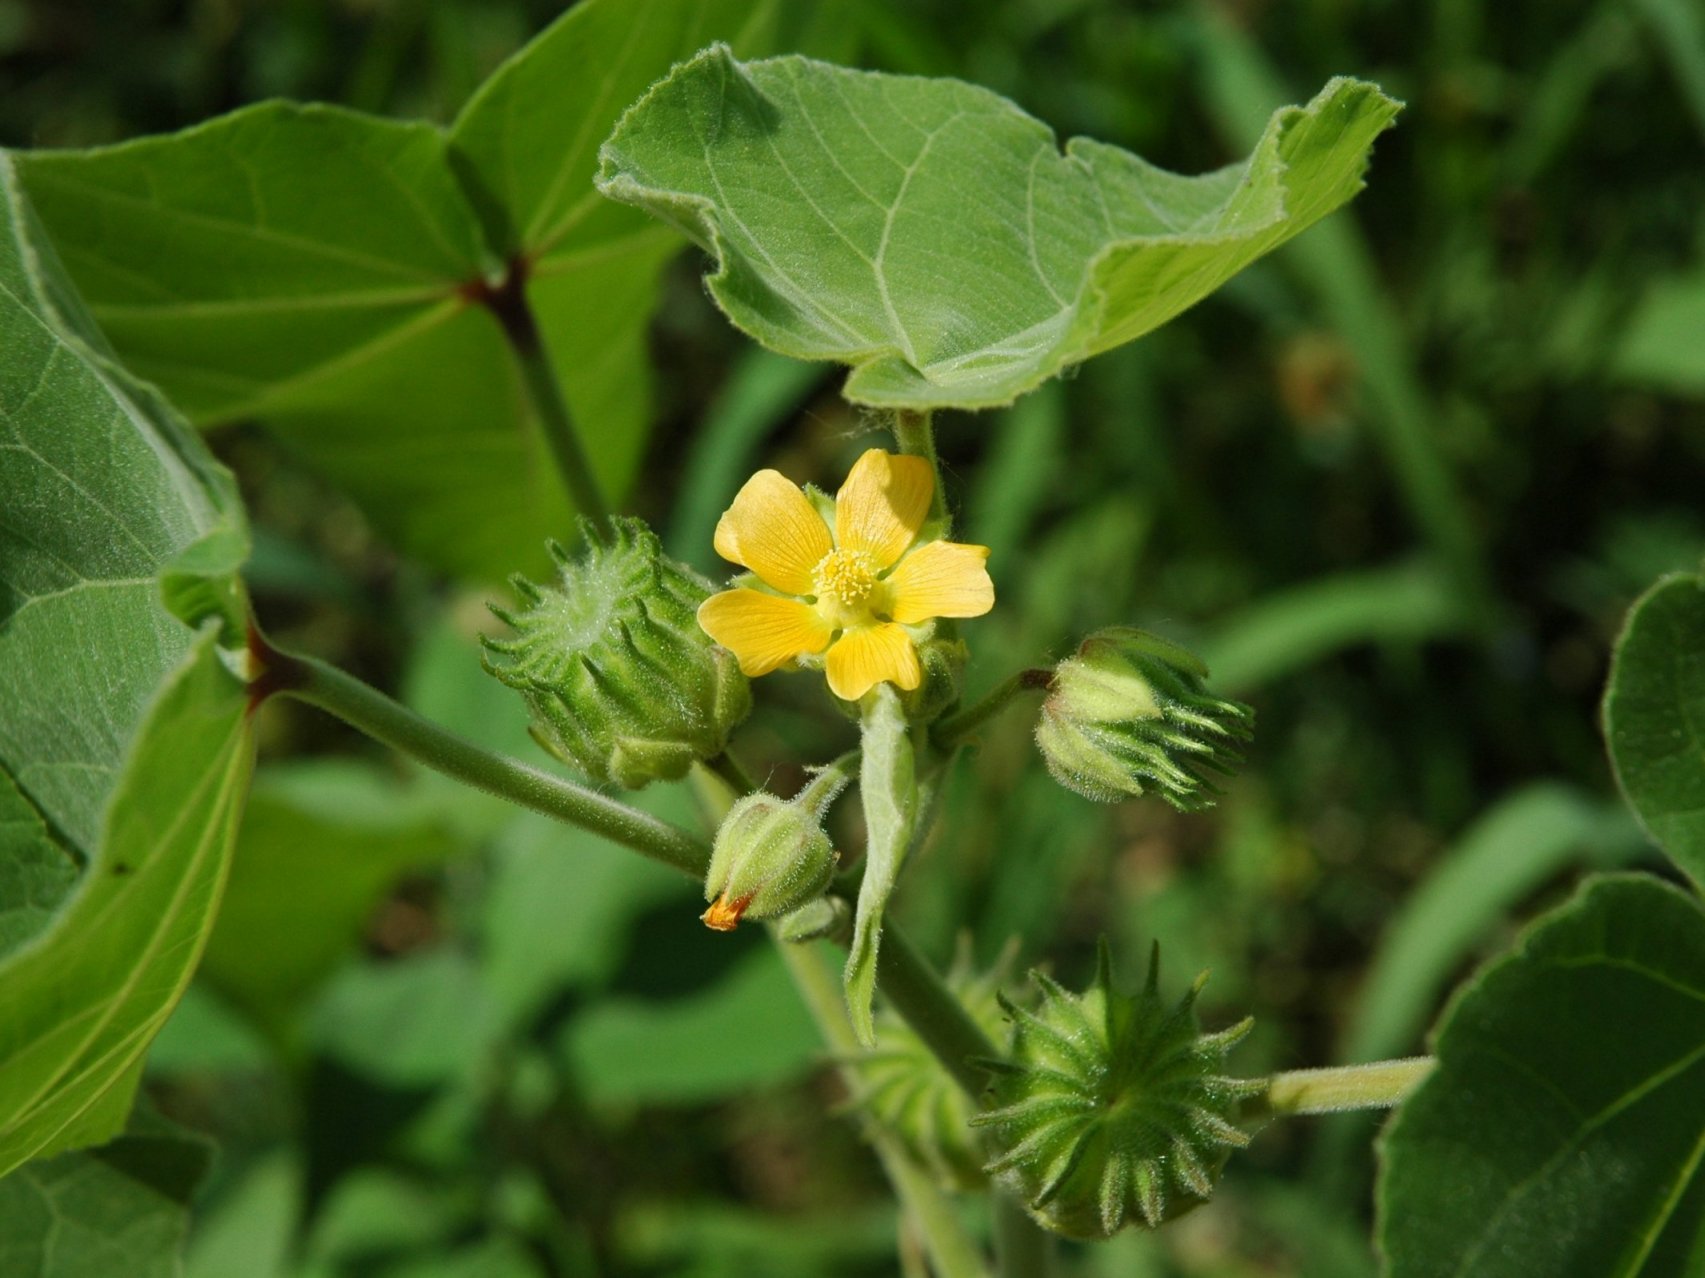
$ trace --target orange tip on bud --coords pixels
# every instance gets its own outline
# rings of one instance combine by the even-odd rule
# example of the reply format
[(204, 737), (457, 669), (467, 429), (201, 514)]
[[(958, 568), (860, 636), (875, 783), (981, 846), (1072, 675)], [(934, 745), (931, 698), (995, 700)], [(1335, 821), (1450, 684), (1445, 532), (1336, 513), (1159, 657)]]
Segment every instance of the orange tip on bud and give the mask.
[(751, 899), (750, 895), (729, 901), (725, 895), (720, 895), (700, 917), (702, 921), (712, 930), (723, 931), (735, 930)]

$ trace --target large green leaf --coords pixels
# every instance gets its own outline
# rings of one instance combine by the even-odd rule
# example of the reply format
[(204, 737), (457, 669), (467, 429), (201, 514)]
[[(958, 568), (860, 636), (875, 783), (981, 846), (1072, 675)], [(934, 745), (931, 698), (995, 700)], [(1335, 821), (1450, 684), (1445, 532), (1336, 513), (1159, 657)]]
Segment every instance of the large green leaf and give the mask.
[(1465, 987), (1435, 1035), (1439, 1067), (1403, 1105), (1383, 1143), (1380, 1237), (1391, 1278), (1530, 1278), (1687, 1278), (1705, 1267), (1705, 960), (1705, 915), (1694, 898), (1645, 875), (1593, 880), (1573, 901), (1534, 924), (1514, 950)]
[[(0, 155), (0, 504), (0, 831), (1, 918), (29, 918), (18, 946), (0, 962), (0, 1176), (27, 1158), (105, 1139), (121, 1127), (145, 1046), (169, 1013), (200, 954), (223, 873), (249, 762), (244, 689), (218, 645), (229, 629), (246, 537), (230, 479), (152, 393), (137, 387), (107, 359), (24, 202), (7, 159)], [(81, 879), (67, 895), (58, 856), (81, 867)]]
[(0, 772), (0, 958), (10, 953), (46, 927), (78, 878), (78, 866), (70, 852), (50, 836), (40, 814), (4, 772)]
[(496, 72), (448, 134), (425, 123), (400, 123), (330, 107), (266, 102), (176, 134), (91, 150), (17, 156), (27, 188), (97, 318), (128, 363), (166, 390), (202, 426), (256, 417), (352, 495), (397, 544), (448, 570), (488, 580), (539, 562), (545, 537), (562, 534), (570, 512), (548, 450), (534, 426), (502, 328), (478, 298), (516, 261), (548, 351), (600, 482), (612, 494), (632, 481), (650, 421), (645, 336), (660, 267), (679, 241), (635, 214), (598, 199), (591, 185), (595, 146), (630, 99), (703, 40), (761, 34), (772, 6), (719, 0), (587, 0)]
[(190, 1202), (209, 1165), (212, 1147), (158, 1119), (146, 1119), (125, 1135), (98, 1149), (71, 1153), (32, 1165), (0, 1181), (0, 1272), (11, 1278), (177, 1278), (181, 1271), (178, 1255), (188, 1224)]
[(1618, 779), (1627, 798), (1652, 836), (1697, 884), (1705, 885), (1705, 578), (1680, 573), (1662, 580), (1633, 605), (1616, 649), (1603, 707), (1605, 737)]
[(1372, 85), (1345, 79), (1332, 80), (1307, 107), (1278, 111), (1248, 161), (1196, 178), (1173, 175), (1117, 148), (1080, 137), (1060, 151), (1051, 130), (997, 94), (960, 82), (852, 71), (794, 56), (742, 64), (725, 48), (711, 48), (675, 70), (625, 116), (603, 149), (598, 188), (680, 227), (718, 259), (709, 289), (736, 325), (781, 354), (853, 364), (845, 392), (854, 401), (897, 407), (980, 407), (1005, 403), (1076, 362), (1140, 336), (1200, 300), (1243, 267), (1343, 204), (1359, 190), (1370, 146), (1400, 108)]

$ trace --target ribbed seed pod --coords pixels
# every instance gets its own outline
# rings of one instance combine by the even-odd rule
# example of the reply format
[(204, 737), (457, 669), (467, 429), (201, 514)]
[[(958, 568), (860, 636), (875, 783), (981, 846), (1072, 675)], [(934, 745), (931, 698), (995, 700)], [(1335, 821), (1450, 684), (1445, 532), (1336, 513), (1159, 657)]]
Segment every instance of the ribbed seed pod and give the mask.
[(1242, 1102), (1264, 1092), (1264, 1081), (1232, 1078), (1219, 1073), (1228, 1050), (1251, 1028), (1248, 1020), (1216, 1034), (1202, 1034), (1194, 1007), (1205, 973), (1177, 1005), (1166, 1006), (1158, 991), (1158, 946), (1142, 993), (1127, 998), (1113, 988), (1110, 955), (1103, 941), (1095, 982), (1078, 996), (1036, 973), (1042, 1001), (1032, 1012), (1002, 1000), (1014, 1026), (1010, 1059), (996, 1064), (989, 1109), (973, 1121), (990, 1133), (998, 1153), (986, 1168), (1020, 1197), (1039, 1224), (1071, 1238), (1105, 1238), (1131, 1223), (1155, 1227), (1208, 1199), (1231, 1151), (1250, 1139), (1236, 1122)]
[(1183, 812), (1209, 807), (1219, 792), (1204, 773), (1229, 773), (1242, 759), (1237, 745), (1251, 736), (1254, 712), (1246, 705), (1211, 694), (1204, 686), (1208, 668), (1188, 650), (1136, 628), (1118, 627), (1097, 632), (1085, 639), (1076, 655), (1058, 664), (1038, 721), (1035, 737), (1051, 774), (1063, 785), (1091, 799), (1108, 803), (1152, 791)]
[[(877, 1015), (877, 1049), (851, 1058), (863, 1085), (861, 1103), (877, 1123), (896, 1136), (921, 1165), (927, 1168), (946, 1189), (972, 1191), (987, 1183), (983, 1143), (970, 1126), (977, 1108), (925, 1044), (897, 1013), (886, 1007)], [(944, 979), (948, 987), (993, 1043), (1005, 1046), (1011, 1030), (1000, 1001), (1000, 989), (1010, 978), (1015, 948), (1009, 947), (989, 972), (976, 971), (968, 944), (962, 942)]]
[(581, 523), (586, 549), (578, 558), (553, 541), (548, 548), (560, 571), (556, 585), (538, 586), (517, 575), (510, 580), (523, 606), (513, 610), (492, 605), (492, 611), (514, 631), (512, 638), (484, 640), (486, 670), (523, 694), (532, 713), (534, 736), (549, 750), (596, 782), (637, 789), (655, 779), (679, 779), (694, 760), (720, 754), (730, 732), (751, 710), (749, 685), (731, 654), (714, 644), (698, 625), (695, 613), (712, 587), (690, 569), (666, 556), (656, 536), (637, 518), (615, 518), (607, 538), (588, 520)]

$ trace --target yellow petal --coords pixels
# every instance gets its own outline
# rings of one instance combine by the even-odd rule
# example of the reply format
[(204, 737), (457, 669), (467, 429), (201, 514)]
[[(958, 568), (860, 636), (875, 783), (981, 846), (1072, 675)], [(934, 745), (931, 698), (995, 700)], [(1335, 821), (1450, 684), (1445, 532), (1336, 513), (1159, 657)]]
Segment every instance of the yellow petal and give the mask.
[(771, 672), (789, 660), (802, 654), (823, 652), (833, 633), (810, 606), (798, 600), (780, 598), (749, 589), (737, 589), (714, 594), (701, 605), (697, 615), (700, 626), (717, 642), (734, 653), (744, 674), (754, 677)]
[(920, 546), (907, 556), (886, 580), (890, 614), (897, 623), (914, 624), (936, 617), (960, 618), (984, 615), (993, 607), (995, 589), (984, 565), (990, 551), (984, 546), (938, 541)]
[(740, 490), (729, 509), (722, 516), (715, 531), (714, 547), (723, 558), (754, 571), (766, 584), (785, 593), (804, 596), (814, 593), (812, 570), (833, 549), (828, 528), (799, 487), (771, 468), (755, 473)]
[(921, 681), (921, 672), (916, 651), (911, 639), (898, 624), (886, 623), (849, 629), (829, 650), (824, 664), (831, 691), (843, 699), (856, 701), (879, 682), (891, 681), (904, 690), (916, 689)]
[(890, 454), (874, 448), (864, 453), (853, 467), (836, 498), (836, 541), (838, 548), (869, 553), (880, 571), (892, 565), (912, 542), (929, 512), (935, 481), (928, 461), (920, 457)]

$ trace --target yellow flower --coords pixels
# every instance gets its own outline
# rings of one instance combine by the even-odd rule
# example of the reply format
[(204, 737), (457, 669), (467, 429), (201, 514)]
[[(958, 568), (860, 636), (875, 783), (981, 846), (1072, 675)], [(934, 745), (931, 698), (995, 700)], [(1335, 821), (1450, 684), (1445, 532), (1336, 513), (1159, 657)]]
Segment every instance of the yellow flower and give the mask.
[(799, 657), (822, 653), (829, 686), (841, 698), (855, 701), (883, 680), (910, 691), (920, 685), (921, 671), (911, 628), (934, 618), (975, 617), (990, 611), (995, 596), (985, 565), (988, 548), (938, 540), (912, 545), (928, 516), (934, 489), (933, 469), (925, 459), (870, 449), (859, 458), (836, 497), (833, 532), (801, 489), (774, 470), (759, 471), (743, 487), (717, 525), (714, 543), (719, 555), (750, 570), (775, 593), (742, 587), (716, 594), (699, 606), (698, 622), (714, 640), (733, 652), (746, 676), (764, 675)]

